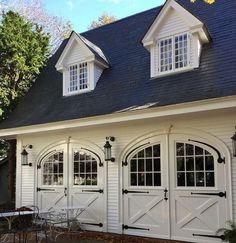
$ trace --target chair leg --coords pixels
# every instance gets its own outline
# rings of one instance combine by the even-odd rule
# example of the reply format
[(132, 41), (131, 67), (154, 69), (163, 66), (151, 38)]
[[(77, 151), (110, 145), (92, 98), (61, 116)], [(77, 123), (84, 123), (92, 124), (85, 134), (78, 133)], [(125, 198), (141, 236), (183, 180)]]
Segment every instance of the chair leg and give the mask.
[(47, 232), (45, 229), (44, 233), (45, 231), (45, 239), (46, 243), (48, 243)]
[(35, 237), (36, 243), (38, 243), (38, 241), (37, 230), (35, 233)]
[[(26, 232), (25, 234), (25, 238), (24, 243), (26, 243), (27, 242), (27, 238), (28, 234)], [(24, 237), (23, 236), (23, 238), (24, 238)]]

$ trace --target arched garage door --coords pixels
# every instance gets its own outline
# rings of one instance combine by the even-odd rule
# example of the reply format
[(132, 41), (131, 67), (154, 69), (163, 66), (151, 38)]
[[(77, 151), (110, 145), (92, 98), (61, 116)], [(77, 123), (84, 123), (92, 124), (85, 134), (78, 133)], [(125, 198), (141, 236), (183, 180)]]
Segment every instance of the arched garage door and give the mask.
[(106, 231), (106, 209), (104, 184), (105, 170), (100, 158), (92, 149), (76, 144), (71, 143), (69, 144), (64, 144), (51, 149), (43, 158), (41, 162), (38, 166), (38, 177), (37, 198), (39, 207), (46, 210), (60, 212), (63, 207), (74, 207), (83, 206), (85, 210), (81, 213), (76, 215), (85, 230)]
[(220, 228), (225, 227), (225, 223), (228, 219), (227, 214), (226, 172), (224, 162), (219, 159), (220, 156), (213, 146), (202, 141), (182, 135), (164, 135), (158, 137), (153, 141), (145, 143), (129, 153), (124, 164), (123, 171), (124, 178), (123, 193), (124, 220), (123, 229), (125, 234), (130, 234), (195, 242), (220, 242), (220, 239), (215, 236), (216, 231)]

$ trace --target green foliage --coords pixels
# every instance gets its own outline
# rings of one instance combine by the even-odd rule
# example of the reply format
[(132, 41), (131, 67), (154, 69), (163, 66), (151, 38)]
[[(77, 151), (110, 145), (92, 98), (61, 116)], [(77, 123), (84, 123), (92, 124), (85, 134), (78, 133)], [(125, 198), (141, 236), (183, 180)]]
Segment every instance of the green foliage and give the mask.
[(0, 25), (0, 119), (6, 118), (8, 114), (16, 105), (20, 98), (24, 96), (31, 86), (37, 75), (40, 71), (40, 69), (45, 63), (49, 54), (49, 36), (43, 32), (41, 27), (35, 24), (33, 24), (23, 18), (17, 13), (10, 11), (3, 14)]
[[(22, 17), (17, 13), (10, 11), (1, 15), (0, 30), (0, 120), (5, 119), (13, 109), (20, 99), (22, 97), (26, 94), (34, 81), (41, 68), (46, 62), (49, 55), (49, 35), (44, 33), (42, 29), (39, 25), (31, 23)], [(0, 140), (0, 159), (6, 156), (8, 146), (7, 142)]]
[(8, 148), (9, 147), (8, 143), (4, 140), (1, 140), (0, 138), (0, 161), (6, 157)]
[(224, 238), (224, 240), (223, 241), (231, 243), (236, 243), (236, 223), (233, 221), (228, 221), (229, 228), (222, 228), (218, 230), (217, 230), (216, 234), (222, 234)]
[(236, 223), (231, 221), (229, 223), (230, 229), (225, 229), (224, 233), (225, 239), (225, 241), (228, 241), (230, 243), (236, 243)]

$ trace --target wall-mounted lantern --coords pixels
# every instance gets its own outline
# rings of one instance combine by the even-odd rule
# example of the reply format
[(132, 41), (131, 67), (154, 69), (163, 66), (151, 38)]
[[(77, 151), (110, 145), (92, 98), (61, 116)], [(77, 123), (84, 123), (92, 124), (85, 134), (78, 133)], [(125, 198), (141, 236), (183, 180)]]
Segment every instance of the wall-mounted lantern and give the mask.
[(21, 165), (24, 166), (32, 166), (32, 163), (28, 163), (28, 153), (26, 149), (27, 148), (31, 149), (34, 147), (31, 145), (26, 145), (24, 146), (23, 147), (23, 151), (21, 153)]
[(233, 152), (233, 156), (236, 157), (236, 126), (235, 128), (235, 134), (231, 137), (232, 141)]
[(106, 137), (106, 142), (104, 146), (105, 161), (108, 161), (115, 162), (115, 158), (113, 157), (112, 156), (112, 150), (111, 152), (112, 144), (111, 146), (110, 141), (113, 142), (115, 141), (115, 138), (111, 136), (110, 137)]

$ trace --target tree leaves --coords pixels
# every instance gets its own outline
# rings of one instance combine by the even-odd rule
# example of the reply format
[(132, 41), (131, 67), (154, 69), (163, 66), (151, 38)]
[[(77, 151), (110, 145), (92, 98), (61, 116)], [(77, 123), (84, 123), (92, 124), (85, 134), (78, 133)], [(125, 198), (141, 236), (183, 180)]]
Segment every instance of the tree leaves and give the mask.
[(101, 16), (98, 17), (98, 20), (96, 20), (92, 21), (92, 22), (88, 28), (88, 29), (92, 29), (108, 24), (113, 22), (117, 20), (115, 16), (111, 15), (107, 14), (109, 13), (104, 12)]
[(0, 106), (1, 114), (0, 118), (6, 118), (9, 112), (13, 109), (20, 98), (23, 97), (31, 86), (37, 75), (40, 71), (40, 69), (45, 63), (49, 55), (49, 35), (44, 33), (41, 27), (26, 20), (17, 13), (10, 11), (5, 14), (3, 14), (0, 27)]

